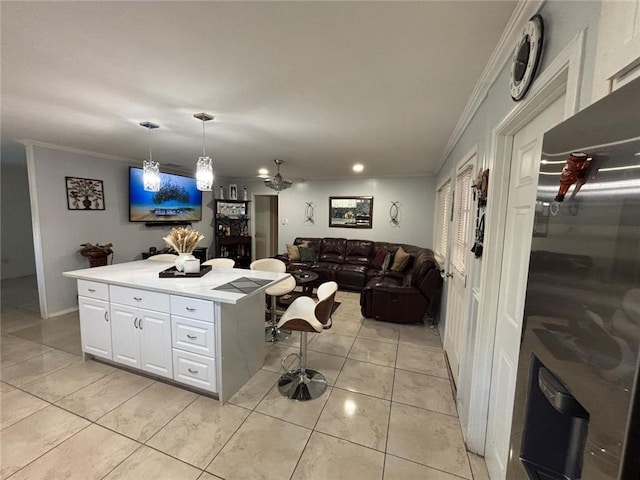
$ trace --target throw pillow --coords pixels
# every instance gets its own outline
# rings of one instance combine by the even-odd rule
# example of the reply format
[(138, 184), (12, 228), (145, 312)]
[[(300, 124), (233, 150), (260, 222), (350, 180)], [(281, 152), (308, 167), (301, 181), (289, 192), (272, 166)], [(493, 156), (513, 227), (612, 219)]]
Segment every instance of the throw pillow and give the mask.
[(316, 262), (317, 260), (317, 256), (314, 248), (313, 247), (309, 247), (305, 248), (301, 247), (299, 249), (300, 254), (300, 258), (302, 262)]
[(387, 272), (392, 261), (393, 255), (391, 252), (387, 252), (384, 259), (382, 266), (382, 272), (383, 274)]
[(371, 263), (372, 267), (378, 270), (381, 270), (387, 253), (385, 249), (383, 248), (378, 247), (377, 249), (376, 247), (375, 255)]
[(300, 259), (300, 254), (299, 249), (297, 245), (286, 244), (287, 251), (288, 255), (290, 261), (299, 261)]
[(411, 255), (404, 251), (403, 247), (399, 247), (394, 256), (394, 260), (390, 270), (392, 271), (401, 272), (407, 265), (411, 256)]

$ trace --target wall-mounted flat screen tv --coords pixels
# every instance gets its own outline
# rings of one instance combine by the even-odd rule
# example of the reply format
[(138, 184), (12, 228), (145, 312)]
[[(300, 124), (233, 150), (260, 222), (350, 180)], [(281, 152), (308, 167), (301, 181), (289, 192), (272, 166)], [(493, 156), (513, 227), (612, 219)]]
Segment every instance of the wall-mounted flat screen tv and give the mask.
[(129, 167), (129, 221), (134, 222), (173, 222), (177, 223), (198, 221), (202, 221), (202, 192), (197, 189), (195, 178), (174, 174), (160, 173), (161, 179), (159, 192), (149, 192), (144, 190), (143, 179), (143, 169), (135, 167)]

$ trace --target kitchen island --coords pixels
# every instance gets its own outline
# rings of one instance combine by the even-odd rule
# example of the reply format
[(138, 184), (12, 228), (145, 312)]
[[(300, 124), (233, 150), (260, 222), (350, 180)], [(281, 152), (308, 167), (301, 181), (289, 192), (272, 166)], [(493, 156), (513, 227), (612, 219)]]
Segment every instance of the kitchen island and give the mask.
[(215, 268), (201, 277), (160, 278), (158, 273), (173, 266), (172, 262), (144, 260), (66, 272), (64, 276), (77, 279), (79, 311), (83, 355), (89, 355), (199, 391), (225, 402), (261, 368), (264, 361), (264, 329), (265, 289), (286, 278), (289, 274), (233, 269)]

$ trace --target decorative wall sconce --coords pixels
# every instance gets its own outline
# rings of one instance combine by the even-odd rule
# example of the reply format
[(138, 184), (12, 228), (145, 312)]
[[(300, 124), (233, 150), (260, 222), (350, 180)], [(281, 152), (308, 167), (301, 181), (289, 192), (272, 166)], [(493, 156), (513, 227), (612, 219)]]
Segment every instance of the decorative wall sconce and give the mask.
[(398, 226), (400, 222), (400, 202), (398, 201), (392, 201), (391, 204), (390, 211), (389, 209), (390, 223), (394, 226)]
[(305, 208), (304, 219), (305, 223), (311, 224), (315, 224), (315, 204), (312, 202), (305, 202)]

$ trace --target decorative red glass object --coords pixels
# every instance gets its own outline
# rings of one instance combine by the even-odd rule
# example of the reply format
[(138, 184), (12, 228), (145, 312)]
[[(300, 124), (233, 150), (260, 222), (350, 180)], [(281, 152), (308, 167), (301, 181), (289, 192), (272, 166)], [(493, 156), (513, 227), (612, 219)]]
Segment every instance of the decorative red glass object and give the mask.
[(554, 201), (562, 202), (570, 186), (577, 182), (583, 176), (585, 168), (587, 164), (588, 156), (586, 153), (578, 152), (572, 152), (569, 157), (560, 175), (560, 187)]

